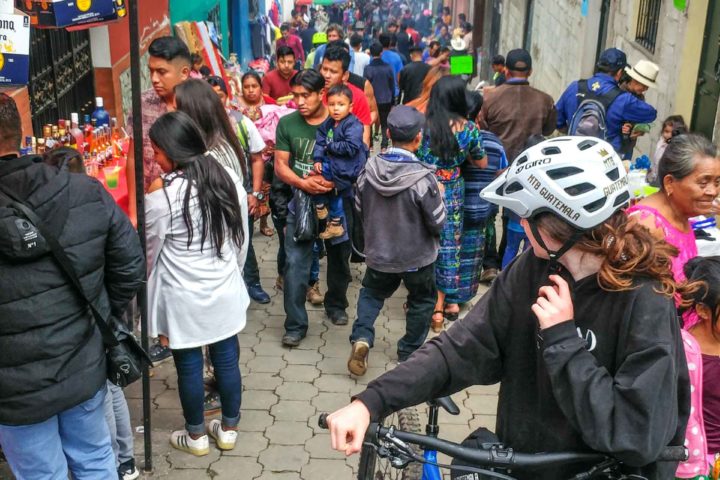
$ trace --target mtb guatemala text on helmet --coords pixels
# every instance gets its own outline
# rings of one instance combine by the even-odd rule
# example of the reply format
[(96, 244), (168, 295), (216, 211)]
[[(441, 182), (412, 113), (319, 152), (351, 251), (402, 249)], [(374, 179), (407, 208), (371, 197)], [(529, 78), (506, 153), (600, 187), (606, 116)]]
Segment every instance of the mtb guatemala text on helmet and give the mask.
[(543, 212), (551, 212), (579, 230), (589, 230), (603, 223), (630, 200), (627, 174), (621, 160), (609, 143), (595, 138), (565, 136), (544, 141), (524, 151), (507, 170), (485, 188), (480, 194), (483, 199), (511, 210), (524, 219)]

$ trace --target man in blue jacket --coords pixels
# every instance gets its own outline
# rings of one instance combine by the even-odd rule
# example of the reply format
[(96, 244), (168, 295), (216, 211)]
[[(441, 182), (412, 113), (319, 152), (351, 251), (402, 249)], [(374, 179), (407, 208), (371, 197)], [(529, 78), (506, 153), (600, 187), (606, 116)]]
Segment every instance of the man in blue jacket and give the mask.
[[(628, 92), (623, 92), (612, 102), (606, 112), (607, 124), (607, 141), (612, 144), (616, 151), (620, 152), (622, 140), (622, 128), (624, 124), (649, 123), (655, 121), (658, 112), (652, 106)], [(609, 48), (602, 53), (597, 64), (594, 76), (587, 80), (587, 90), (600, 96), (614, 89), (619, 89), (618, 82), (627, 64), (626, 54), (617, 48)], [(557, 129), (565, 133), (579, 105), (578, 96), (578, 80), (571, 83), (557, 102), (556, 107), (558, 113), (557, 120)]]

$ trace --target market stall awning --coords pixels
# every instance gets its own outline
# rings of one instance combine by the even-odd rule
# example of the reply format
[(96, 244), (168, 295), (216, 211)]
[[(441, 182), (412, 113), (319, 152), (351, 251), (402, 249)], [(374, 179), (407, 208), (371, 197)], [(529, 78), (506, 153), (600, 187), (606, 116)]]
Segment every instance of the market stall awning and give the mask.
[(313, 0), (296, 0), (295, 3), (296, 6), (308, 6), (312, 4), (313, 2)]

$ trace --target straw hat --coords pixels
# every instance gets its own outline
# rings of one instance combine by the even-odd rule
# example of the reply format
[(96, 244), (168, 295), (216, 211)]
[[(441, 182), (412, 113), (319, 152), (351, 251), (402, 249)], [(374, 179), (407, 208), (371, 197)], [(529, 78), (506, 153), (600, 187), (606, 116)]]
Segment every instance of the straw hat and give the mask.
[(647, 60), (640, 60), (632, 67), (626, 67), (625, 70), (630, 77), (640, 83), (648, 87), (653, 88), (657, 86), (656, 80), (659, 72), (659, 67), (654, 63)]
[(451, 41), (451, 45), (452, 49), (458, 51), (462, 51), (467, 49), (467, 46), (464, 40), (460, 37), (454, 37)]

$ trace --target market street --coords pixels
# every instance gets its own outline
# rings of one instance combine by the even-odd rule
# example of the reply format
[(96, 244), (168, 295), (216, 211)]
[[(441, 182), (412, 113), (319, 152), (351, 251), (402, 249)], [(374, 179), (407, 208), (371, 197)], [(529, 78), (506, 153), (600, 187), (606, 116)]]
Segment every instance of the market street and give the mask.
[[(359, 456), (348, 458), (330, 449), (329, 434), (316, 426), (319, 413), (332, 411), (348, 403), (351, 395), (362, 390), (367, 382), (395, 365), (395, 343), (404, 330), (402, 305), (405, 293), (402, 288), (387, 303), (376, 324), (377, 336), (375, 347), (370, 352), (368, 373), (357, 381), (348, 374), (346, 364), (350, 349), (348, 338), (351, 325), (339, 327), (329, 323), (321, 307), (308, 306), (311, 328), (299, 348), (290, 350), (281, 345), (284, 317), (282, 294), (269, 287), (275, 282), (277, 239), (262, 236), (256, 231), (253, 240), (258, 258), (263, 284), (273, 297), (269, 305), (251, 304), (246, 329), (240, 334), (243, 393), (237, 448), (230, 452), (221, 452), (212, 445), (210, 456), (196, 457), (173, 449), (168, 442), (169, 434), (183, 425), (173, 361), (167, 360), (155, 369), (152, 381), (152, 424), (154, 472), (144, 478), (192, 479), (333, 480), (351, 479)], [(453, 397), (463, 410), (456, 418), (441, 412), (441, 437), (460, 442), (479, 425), (494, 429), (497, 387), (474, 387)], [(141, 382), (125, 390), (134, 426), (141, 425)], [(348, 295), (351, 305), (348, 311), (352, 322), (364, 267), (352, 264), (353, 278)], [(135, 433), (135, 447), (138, 466), (143, 467), (143, 435)], [(325, 260), (321, 280), (324, 286)]]

